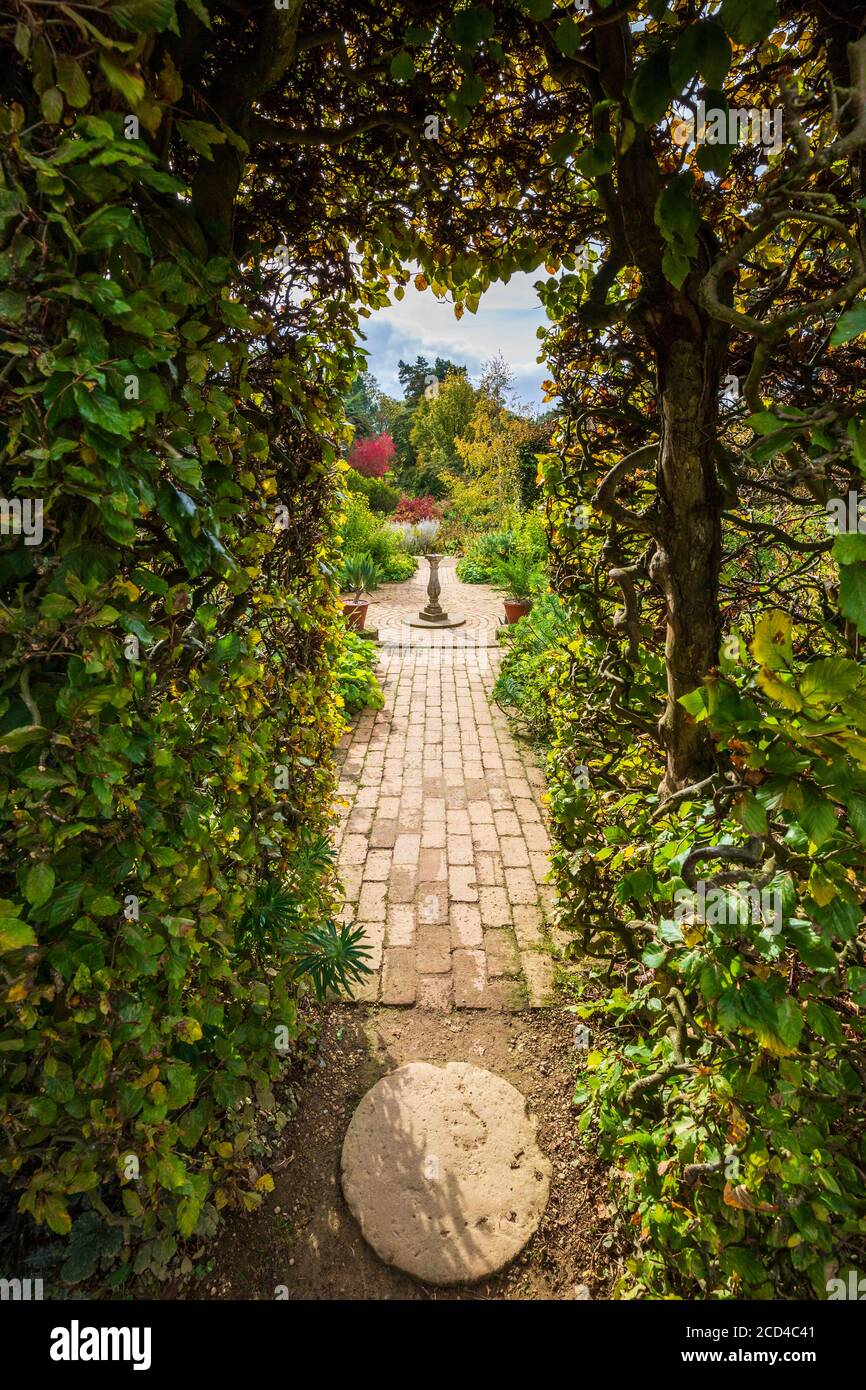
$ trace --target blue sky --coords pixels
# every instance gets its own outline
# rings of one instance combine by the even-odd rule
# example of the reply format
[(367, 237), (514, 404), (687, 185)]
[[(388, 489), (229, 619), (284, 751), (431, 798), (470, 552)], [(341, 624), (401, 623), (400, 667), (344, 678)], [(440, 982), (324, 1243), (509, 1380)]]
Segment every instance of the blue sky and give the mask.
[(362, 320), (371, 371), (386, 394), (403, 397), (396, 370), (400, 359), (413, 361), (419, 353), (429, 359), (441, 356), (467, 366), (472, 379), (476, 384), (483, 364), (500, 352), (514, 371), (516, 398), (534, 411), (542, 406), (541, 382), (548, 376), (542, 364), (535, 362), (541, 345), (535, 331), (546, 320), (532, 283), (545, 274), (542, 269), (531, 274), (516, 273), (507, 284), (495, 284), (482, 298), (475, 316), (467, 312), (458, 322), (451, 302), (438, 301), (430, 291), (418, 292), (410, 279), (404, 298)]

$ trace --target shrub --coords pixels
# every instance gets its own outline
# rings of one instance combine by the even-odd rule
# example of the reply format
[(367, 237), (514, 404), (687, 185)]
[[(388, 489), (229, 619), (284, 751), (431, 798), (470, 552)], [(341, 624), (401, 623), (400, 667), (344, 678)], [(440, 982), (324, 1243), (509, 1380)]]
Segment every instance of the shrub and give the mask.
[(357, 495), (351, 495), (345, 500), (342, 533), (344, 553), (348, 555), (368, 554), (379, 567), (381, 581), (390, 581), (406, 579), (414, 573), (415, 563), (402, 550), (401, 537), (395, 533), (392, 525), (384, 523), (372, 513), (365, 499)]
[(543, 582), (542, 573), (529, 556), (517, 550), (513, 554), (496, 560), (491, 568), (491, 576), (490, 581), (494, 587), (501, 591), (509, 598), (519, 601), (525, 601), (532, 597)]
[(362, 495), (373, 512), (384, 515), (391, 515), (395, 511), (400, 495), (397, 490), (382, 479), (371, 477), (367, 477), (351, 468), (347, 473), (345, 479), (348, 491)]
[(458, 560), (456, 570), (458, 578), (467, 583), (490, 583), (495, 562), (507, 559), (513, 552), (515, 544), (515, 535), (513, 531), (489, 533), (475, 538), (465, 556)]
[(382, 434), (378, 436), (356, 439), (349, 452), (348, 462), (358, 473), (369, 478), (381, 478), (389, 471), (396, 454), (394, 442), (390, 435)]
[(541, 570), (546, 566), (548, 551), (545, 523), (541, 513), (537, 510), (518, 515), (508, 530), (482, 533), (473, 537), (463, 557), (458, 561), (457, 575), (463, 582), (476, 583), (491, 583), (494, 569), (498, 563), (515, 555), (525, 556), (536, 569)]
[[(192, 219), (177, 236), (162, 195), (187, 186), (157, 166), (149, 142), (127, 138), (100, 65), (85, 56), (98, 116), (55, 102), (41, 116), (25, 71), (14, 79), (17, 101), (3, 108), (3, 232), (5, 293), (7, 349), (0, 494), (45, 500), (45, 534), (38, 548), (4, 540), (0, 560), (0, 841), (0, 942), (4, 981), (0, 1020), (0, 1172), (19, 1211), (70, 1242), (63, 1276), (75, 1281), (118, 1259), (120, 1280), (133, 1269), (163, 1274), (183, 1239), (210, 1235), (224, 1207), (255, 1208), (273, 1185), (253, 1142), (261, 1116), (276, 1107), (274, 1088), (305, 1031), (297, 1005), (335, 953), (336, 881), (325, 843), (333, 786), (332, 749), (342, 723), (332, 675), (339, 624), (329, 566), (337, 550), (330, 514), (334, 455), (348, 358), (321, 345), (316, 368), (298, 369), (288, 337), (272, 336), (256, 309), (258, 291), (229, 258), (208, 257)], [(292, 932), (255, 932), (270, 895), (278, 895)], [(91, 100), (81, 67), (70, 60), (79, 104)], [(43, 36), (37, 41), (51, 70), (54, 46)], [(113, 57), (105, 70), (133, 80)], [(287, 524), (273, 525), (277, 498)]]
[(494, 698), (510, 715), (523, 735), (536, 745), (545, 747), (551, 742), (554, 731), (552, 719), (551, 696), (552, 677), (557, 665), (565, 658), (573, 632), (573, 622), (567, 603), (556, 594), (543, 594), (536, 600), (530, 613), (514, 626), (493, 691)]
[(351, 716), (366, 708), (382, 708), (383, 696), (375, 671), (377, 655), (375, 644), (361, 637), (348, 627), (339, 645), (335, 674), (339, 698), (342, 702), (346, 715)]
[(428, 553), (442, 526), (439, 521), (430, 519), (413, 524), (407, 521), (389, 523), (389, 530), (397, 542), (406, 553), (413, 555)]
[(423, 521), (441, 521), (443, 513), (436, 500), (430, 495), (419, 497), (401, 497), (396, 508), (396, 521), (415, 523)]
[(389, 559), (383, 571), (382, 579), (386, 582), (398, 582), (407, 580), (413, 576), (417, 568), (417, 561), (413, 556), (396, 551)]
[[(695, 719), (711, 728), (727, 776), (718, 775), (714, 795), (698, 791), (660, 814), (656, 797), (633, 791), (595, 797), (584, 780), (566, 796), (562, 763), (553, 796), (555, 814), (565, 832), (562, 861), (572, 857), (577, 874), (593, 855), (614, 887), (616, 902), (608, 913), (595, 875), (592, 895), (627, 952), (592, 944), (592, 955), (611, 955), (607, 976), (578, 990), (577, 1012), (593, 1032), (576, 1093), (581, 1129), (616, 1166), (616, 1200), (636, 1237), (627, 1282), (633, 1296), (826, 1298), (828, 1280), (861, 1250), (866, 1218), (862, 1173), (863, 1011), (866, 977), (861, 941), (866, 792), (864, 668), (843, 655), (796, 660), (788, 615), (770, 612), (758, 620), (749, 664), (744, 649), (683, 702)], [(598, 749), (591, 766), (593, 780), (603, 778), (604, 750)], [(604, 801), (603, 825), (593, 827), (592, 802)]]

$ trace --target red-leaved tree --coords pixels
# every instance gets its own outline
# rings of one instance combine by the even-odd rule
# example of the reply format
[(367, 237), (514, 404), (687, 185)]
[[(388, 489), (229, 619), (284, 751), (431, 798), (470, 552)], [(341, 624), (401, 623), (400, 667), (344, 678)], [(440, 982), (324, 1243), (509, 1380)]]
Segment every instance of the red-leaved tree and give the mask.
[(383, 477), (389, 470), (396, 453), (394, 442), (389, 434), (385, 433), (377, 436), (358, 439), (354, 442), (348, 456), (348, 463), (363, 476), (378, 478)]
[(415, 523), (422, 520), (440, 520), (443, 514), (441, 509), (431, 494), (420, 497), (402, 497), (397, 506), (395, 514), (395, 520)]

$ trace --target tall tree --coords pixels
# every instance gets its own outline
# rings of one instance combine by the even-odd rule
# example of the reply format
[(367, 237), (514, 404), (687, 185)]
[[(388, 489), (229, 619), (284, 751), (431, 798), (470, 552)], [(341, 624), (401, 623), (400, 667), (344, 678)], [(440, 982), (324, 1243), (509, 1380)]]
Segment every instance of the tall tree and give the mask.
[(418, 491), (440, 497), (444, 495), (447, 473), (462, 472), (463, 466), (455, 441), (467, 431), (475, 408), (476, 391), (463, 373), (456, 372), (447, 376), (442, 384), (431, 397), (422, 397), (416, 409), (410, 439), (416, 454), (415, 479)]
[(460, 366), (438, 356), (432, 366), (424, 355), (419, 354), (413, 364), (400, 360), (398, 364), (398, 377), (404, 389), (404, 399), (409, 407), (415, 409), (423, 398), (432, 399), (438, 386), (451, 374), (466, 374), (466, 366)]

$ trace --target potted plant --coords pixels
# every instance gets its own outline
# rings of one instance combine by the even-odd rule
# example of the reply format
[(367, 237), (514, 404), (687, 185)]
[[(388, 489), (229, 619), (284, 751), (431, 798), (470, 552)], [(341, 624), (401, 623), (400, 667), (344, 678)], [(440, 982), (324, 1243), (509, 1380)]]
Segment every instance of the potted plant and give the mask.
[(506, 621), (512, 625), (530, 612), (532, 605), (531, 593), (538, 580), (537, 568), (529, 557), (518, 552), (505, 558), (501, 558), (492, 566), (492, 580), (493, 586), (503, 592)]
[(340, 573), (340, 586), (343, 597), (343, 613), (347, 626), (360, 630), (364, 628), (369, 604), (369, 600), (362, 597), (365, 592), (370, 593), (377, 587), (381, 578), (380, 568), (368, 553), (345, 558)]

